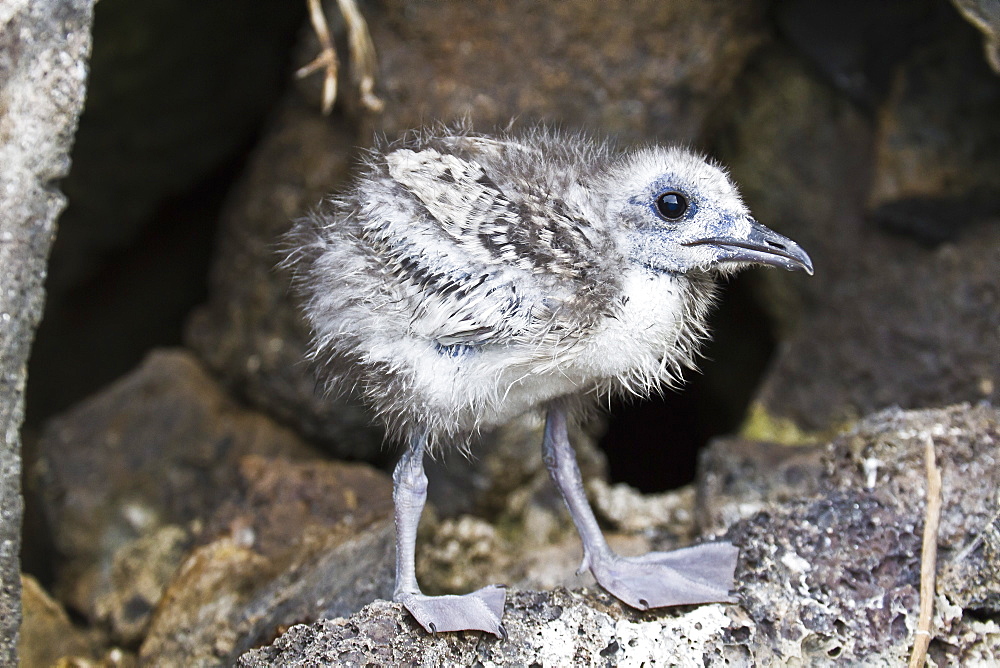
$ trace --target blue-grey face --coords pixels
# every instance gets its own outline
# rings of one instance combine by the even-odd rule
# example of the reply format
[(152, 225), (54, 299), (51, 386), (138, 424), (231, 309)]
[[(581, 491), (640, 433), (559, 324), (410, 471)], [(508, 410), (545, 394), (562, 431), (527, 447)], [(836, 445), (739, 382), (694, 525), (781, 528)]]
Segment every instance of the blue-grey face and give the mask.
[(695, 269), (722, 270), (741, 264), (762, 264), (813, 273), (811, 259), (796, 243), (757, 222), (742, 201), (735, 187), (721, 169), (690, 153), (679, 149), (657, 149), (640, 151), (617, 171), (610, 183), (617, 180), (620, 190), (611, 195), (611, 214), (621, 221), (626, 231), (628, 253), (635, 262), (657, 272), (681, 273)]

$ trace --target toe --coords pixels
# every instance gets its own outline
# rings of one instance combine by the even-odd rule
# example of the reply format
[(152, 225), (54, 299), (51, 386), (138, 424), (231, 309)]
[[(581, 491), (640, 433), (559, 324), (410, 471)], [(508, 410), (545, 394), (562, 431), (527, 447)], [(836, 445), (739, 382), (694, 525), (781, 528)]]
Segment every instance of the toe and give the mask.
[(433, 633), (469, 630), (477, 630), (489, 632), (500, 638), (506, 638), (506, 632), (500, 621), (505, 603), (505, 589), (492, 586), (461, 596), (427, 596), (420, 594), (407, 594), (400, 597), (400, 602), (428, 632)]

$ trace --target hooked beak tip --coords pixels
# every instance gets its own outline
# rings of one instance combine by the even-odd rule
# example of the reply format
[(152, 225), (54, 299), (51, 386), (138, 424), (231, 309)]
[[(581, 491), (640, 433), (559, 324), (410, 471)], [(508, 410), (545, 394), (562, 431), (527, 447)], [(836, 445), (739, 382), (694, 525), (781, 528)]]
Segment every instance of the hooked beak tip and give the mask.
[(815, 273), (811, 258), (797, 243), (771, 230), (750, 217), (750, 227), (732, 236), (726, 234), (708, 236), (682, 244), (686, 246), (709, 245), (716, 247), (719, 254), (716, 261), (721, 263), (742, 262), (782, 267), (790, 271), (803, 271), (811, 276)]

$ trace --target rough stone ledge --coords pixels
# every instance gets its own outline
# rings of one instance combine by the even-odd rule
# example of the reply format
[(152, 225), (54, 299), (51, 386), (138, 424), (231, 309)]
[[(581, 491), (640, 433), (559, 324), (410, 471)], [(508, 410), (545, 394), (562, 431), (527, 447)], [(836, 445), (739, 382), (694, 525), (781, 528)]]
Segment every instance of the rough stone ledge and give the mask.
[(740, 603), (639, 612), (626, 607), (600, 589), (509, 592), (504, 622), (509, 638), (505, 642), (479, 632), (427, 635), (399, 605), (378, 600), (350, 617), (294, 626), (270, 646), (250, 651), (239, 659), (240, 666), (397, 665), (688, 665), (697, 656), (701, 665), (821, 665), (832, 661), (876, 665), (905, 665), (917, 626), (924, 508), (923, 447), (932, 439), (944, 477), (944, 503), (939, 541), (938, 573), (930, 655), (937, 665), (997, 665), (1000, 657), (1000, 583), (1000, 539), (996, 538), (1000, 410), (983, 403), (917, 411), (891, 409), (872, 415), (825, 446), (818, 481), (811, 479), (799, 498), (774, 503), (732, 525), (725, 536), (742, 549), (736, 576)]
[(270, 647), (249, 652), (239, 659), (239, 666), (392, 665), (408, 666), (477, 665), (640, 665), (654, 662), (666, 665), (688, 662), (692, 656), (703, 656), (719, 663), (747, 660), (747, 654), (730, 632), (731, 624), (723, 605), (708, 605), (690, 609), (684, 613), (641, 613), (626, 609), (608, 594), (592, 590), (570, 591), (559, 587), (551, 592), (510, 591), (504, 618), (508, 641), (477, 632), (428, 636), (398, 604), (378, 600), (348, 619), (324, 620), (314, 624), (293, 626)]

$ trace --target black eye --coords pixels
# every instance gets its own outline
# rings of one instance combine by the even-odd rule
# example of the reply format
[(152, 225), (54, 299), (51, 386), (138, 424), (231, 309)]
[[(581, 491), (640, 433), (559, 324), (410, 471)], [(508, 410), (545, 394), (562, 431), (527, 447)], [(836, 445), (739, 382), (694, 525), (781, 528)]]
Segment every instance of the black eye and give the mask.
[(655, 203), (657, 211), (664, 219), (674, 221), (680, 219), (687, 211), (689, 207), (688, 200), (683, 194), (675, 191), (668, 191), (658, 196)]

